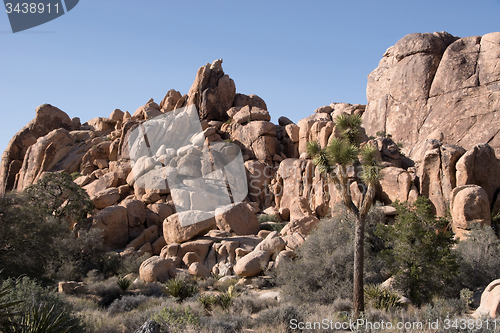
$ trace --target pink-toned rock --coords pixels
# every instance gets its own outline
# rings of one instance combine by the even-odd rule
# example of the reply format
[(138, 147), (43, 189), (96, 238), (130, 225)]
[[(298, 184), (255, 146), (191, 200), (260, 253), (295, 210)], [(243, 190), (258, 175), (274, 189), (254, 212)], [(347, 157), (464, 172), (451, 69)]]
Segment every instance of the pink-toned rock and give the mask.
[[(217, 227), (215, 219), (212, 214), (201, 211), (184, 211), (186, 212), (176, 213), (164, 220), (163, 225), (164, 238), (167, 244), (180, 243), (187, 241), (199, 235), (201, 235)], [(186, 220), (201, 221), (185, 226), (181, 226), (179, 219), (179, 214), (182, 221)]]
[(290, 222), (281, 230), (280, 235), (285, 236), (296, 232), (306, 237), (314, 228), (320, 221), (319, 219), (314, 216), (307, 216), (296, 220), (293, 220)]
[(167, 92), (167, 93), (161, 102), (159, 106), (161, 112), (165, 113), (171, 111), (175, 109), (177, 104), (182, 98), (182, 94), (178, 91), (172, 89)]
[(173, 212), (172, 208), (169, 204), (161, 203), (156, 202), (156, 203), (148, 205), (148, 208), (159, 216), (160, 220), (162, 221), (168, 217), (173, 214)]
[(270, 258), (270, 254), (265, 251), (253, 251), (243, 257), (238, 261), (234, 267), (234, 271), (238, 276), (243, 277), (252, 277), (257, 275), (262, 272), (263, 268), (267, 267)]
[(216, 221), (217, 227), (221, 230), (233, 233), (236, 235), (245, 235), (256, 234), (259, 230), (260, 227), (258, 219), (251, 211), (245, 203), (240, 203), (229, 207), (224, 207), (216, 209), (215, 213), (216, 215)]
[(101, 229), (103, 231), (104, 241), (104, 245), (112, 249), (119, 249), (125, 247), (128, 241), (129, 237), (127, 211), (124, 207), (116, 206), (112, 206), (103, 209), (93, 216), (93, 227)]
[(32, 120), (11, 139), (6, 149), (2, 155), (2, 161), (0, 169), (0, 194), (2, 195), (7, 191), (13, 190), (16, 176), (21, 168), (26, 152), (29, 147), (37, 142), (37, 139), (46, 135), (50, 132), (59, 128), (63, 128), (69, 131), (73, 130), (73, 123), (67, 114), (56, 107), (49, 104), (43, 104), (36, 108), (36, 117)]
[(118, 122), (122, 122), (123, 121), (123, 117), (124, 115), (123, 111), (119, 110), (120, 109), (116, 109), (110, 114), (109, 119), (111, 119)]
[(159, 255), (161, 254), (161, 250), (167, 245), (163, 235), (161, 235), (152, 245), (152, 251), (154, 255)]
[(148, 242), (141, 246), (137, 252), (137, 255), (140, 256), (141, 256), (147, 253), (151, 255), (153, 254), (153, 251), (151, 243)]
[(112, 205), (116, 204), (120, 197), (119, 192), (117, 188), (110, 188), (96, 193), (92, 201), (94, 205), (97, 209), (102, 209)]
[(500, 186), (500, 164), (499, 160), (496, 158), (494, 149), (488, 144), (478, 144), (469, 150), (460, 158), (456, 164), (456, 178), (457, 186), (459, 185), (474, 184), (482, 187), (486, 191), (490, 204), (492, 201), (495, 190)]
[(170, 278), (169, 271), (175, 269), (174, 262), (170, 259), (164, 259), (158, 256), (152, 256), (144, 261), (141, 265), (139, 271), (139, 275), (141, 279), (148, 283), (155, 282), (165, 282)]
[(188, 267), (193, 263), (198, 262), (198, 264), (201, 260), (197, 253), (195, 252), (187, 252), (182, 258), (183, 263)]
[(193, 262), (190, 266), (189, 264), (188, 272), (192, 275), (200, 278), (205, 279), (209, 278), (211, 275), (209, 270), (202, 264), (198, 262)]
[(107, 189), (112, 188), (117, 186), (118, 182), (118, 177), (116, 173), (114, 172), (108, 172), (91, 183), (90, 184), (83, 187), (87, 192), (90, 198), (94, 198), (96, 194)]
[(467, 231), (471, 229), (474, 226), (491, 226), (491, 221), (490, 208), (487, 194), (480, 186), (474, 185), (462, 185), (457, 187), (452, 191), (450, 209), (453, 222), (452, 227), (457, 237), (466, 237)]
[(207, 255), (213, 243), (213, 240), (207, 239), (199, 239), (187, 242), (180, 245), (178, 252), (176, 255), (182, 257), (189, 252), (193, 252), (197, 254), (200, 258), (200, 262), (204, 262)]
[(283, 237), (283, 239), (286, 243), (286, 247), (292, 250), (295, 250), (302, 246), (305, 240), (304, 236), (299, 233), (295, 232)]
[(307, 199), (303, 197), (297, 197), (293, 199), (290, 210), (290, 217), (289, 215), (290, 220), (295, 220), (300, 219), (304, 217), (311, 216), (314, 214), (309, 206), (309, 203)]
[(284, 240), (279, 236), (278, 232), (274, 231), (269, 234), (265, 239), (256, 246), (254, 251), (265, 251), (272, 255), (276, 254), (285, 249), (286, 244)]
[(407, 201), (411, 185), (412, 185), (411, 176), (408, 172), (403, 169), (394, 167), (386, 167), (379, 172), (381, 173), (380, 188), (381, 192), (379, 194), (380, 198), (384, 203), (389, 204), (397, 200), (401, 202)]
[(475, 311), (471, 317), (480, 319), (485, 317), (496, 318), (500, 315), (500, 278), (491, 282), (485, 289), (481, 296), (480, 306)]

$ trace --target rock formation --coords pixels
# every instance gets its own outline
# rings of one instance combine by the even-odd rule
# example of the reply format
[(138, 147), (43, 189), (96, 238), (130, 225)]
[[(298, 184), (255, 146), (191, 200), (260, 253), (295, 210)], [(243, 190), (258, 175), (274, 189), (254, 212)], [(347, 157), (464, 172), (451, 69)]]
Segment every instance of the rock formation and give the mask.
[(489, 143), (499, 157), (500, 151), (499, 118), (497, 112), (500, 108), (500, 32), (485, 35), (461, 38), (455, 37), (445, 32), (437, 33), (416, 33), (407, 35), (387, 50), (377, 68), (368, 77), (367, 95), (368, 103), (363, 117), (368, 135), (374, 135), (378, 130), (390, 133), (395, 141), (403, 142), (410, 157), (415, 158), (416, 148), (428, 139), (437, 139), (446, 144), (456, 144), (468, 150), (478, 143)]
[[(211, 274), (253, 276), (295, 256), (295, 252), (322, 218), (335, 212), (340, 201), (335, 188), (315, 167), (306, 150), (308, 141), (317, 141), (322, 148), (339, 135), (335, 125), (336, 116), (344, 114), (362, 114), (365, 128), (359, 133), (359, 141), (377, 148), (377, 159), (384, 168), (375, 199), (387, 205), (397, 200), (413, 202), (420, 195), (429, 198), (438, 217), (451, 213), (453, 229), (460, 238), (474, 225), (490, 225), (490, 211), (499, 187), (500, 164), (494, 152), (499, 153), (495, 115), (498, 107), (500, 38), (498, 33), (460, 39), (445, 33), (407, 35), (387, 51), (377, 69), (370, 74), (367, 90), (369, 105), (334, 103), (320, 107), (311, 115), (295, 124), (286, 117), (279, 118), (277, 126), (272, 121), (265, 102), (259, 96), (236, 93), (235, 84), (222, 69), (221, 59), (200, 68), (189, 92), (185, 95), (171, 88), (159, 104), (151, 100), (132, 113), (115, 110), (108, 116), (91, 119), (82, 125), (78, 119), (71, 120), (63, 111), (46, 104), (37, 108), (36, 118), (14, 136), (3, 155), (0, 170), (0, 191), (23, 190), (49, 171), (65, 171), (78, 176), (74, 181), (87, 191), (96, 208), (89, 220), (93, 227), (103, 231), (105, 245), (124, 256), (147, 253), (153, 256), (140, 267), (141, 278), (147, 281), (163, 281), (183, 271), (203, 278)], [(359, 205), (363, 197), (364, 186), (355, 166), (347, 171), (354, 203)], [(287, 225), (279, 233), (262, 230), (257, 217), (258, 213), (274, 215)], [(240, 177), (219, 173), (239, 156)], [(183, 110), (197, 110), (194, 121), (186, 118)], [(389, 220), (397, 213), (386, 205), (383, 209)], [(187, 131), (190, 126), (196, 127), (194, 132)]]

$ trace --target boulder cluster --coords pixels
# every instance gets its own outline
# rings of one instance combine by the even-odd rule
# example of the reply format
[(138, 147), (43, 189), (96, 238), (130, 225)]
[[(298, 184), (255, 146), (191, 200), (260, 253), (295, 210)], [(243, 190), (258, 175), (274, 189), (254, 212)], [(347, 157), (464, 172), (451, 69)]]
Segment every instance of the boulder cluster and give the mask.
[[(443, 32), (431, 34), (412, 34), (405, 37), (387, 51), (376, 70), (369, 75), (368, 105), (336, 103), (321, 107), (296, 124), (284, 116), (273, 124), (265, 102), (260, 96), (237, 93), (235, 83), (222, 69), (222, 59), (200, 68), (188, 93), (184, 95), (172, 88), (158, 105), (152, 98), (132, 114), (115, 109), (108, 117), (95, 118), (83, 123), (49, 104), (38, 106), (34, 119), (14, 136), (2, 156), (0, 171), (0, 192), (21, 191), (41, 178), (45, 172), (62, 171), (77, 175), (74, 181), (86, 190), (96, 209), (89, 218), (93, 227), (103, 231), (105, 245), (123, 256), (148, 253), (152, 256), (141, 265), (140, 276), (144, 281), (163, 281), (183, 271), (199, 277), (207, 277), (211, 274), (252, 277), (295, 257), (295, 252), (322, 217), (333, 214), (340, 200), (334, 185), (317, 170), (307, 153), (307, 141), (316, 141), (323, 149), (332, 139), (340, 136), (334, 122), (338, 115), (362, 115), (364, 128), (359, 135), (359, 141), (377, 148), (377, 158), (384, 168), (375, 199), (387, 206), (396, 200), (414, 202), (420, 194), (429, 198), (437, 216), (451, 214), (454, 233), (464, 238), (473, 225), (491, 225), (491, 209), (500, 210), (496, 192), (500, 187), (500, 175), (497, 112), (500, 108), (499, 97), (500, 32), (478, 37), (458, 38)], [(227, 203), (217, 202), (210, 189), (214, 184), (198, 181), (212, 172), (213, 159), (207, 151), (207, 146), (223, 155), (241, 156), (246, 178), (244, 197)], [(144, 146), (152, 153), (135, 160), (137, 131), (147, 132), (147, 123), (171, 114), (176, 117), (189, 106), (194, 106), (201, 126), (200, 132), (180, 142), (185, 126), (178, 126), (167, 136), (154, 132), (165, 144), (152, 148), (151, 139)], [(349, 170), (350, 188), (355, 204), (359, 205), (363, 197), (364, 186), (354, 168)], [(286, 224), (280, 232), (260, 230), (259, 214), (273, 215)], [(389, 222), (397, 212), (385, 205), (383, 209)], [(238, 181), (229, 179), (227, 185)]]

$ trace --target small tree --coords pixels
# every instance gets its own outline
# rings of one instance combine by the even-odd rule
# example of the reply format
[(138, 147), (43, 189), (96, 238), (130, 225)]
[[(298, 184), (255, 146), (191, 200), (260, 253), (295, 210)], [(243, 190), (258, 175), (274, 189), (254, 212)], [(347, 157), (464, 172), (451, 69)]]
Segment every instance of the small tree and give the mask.
[(415, 305), (420, 305), (431, 300), (434, 295), (441, 293), (448, 287), (453, 286), (458, 272), (458, 266), (455, 253), (452, 248), (455, 243), (451, 232), (437, 231), (444, 221), (442, 218), (438, 219), (433, 215), (428, 199), (420, 196), (414, 205), (395, 203), (398, 214), (394, 225), (385, 226), (379, 224), (376, 234), (384, 240), (387, 248), (382, 254), (395, 279), (396, 287), (405, 293)]
[[(362, 120), (359, 115), (338, 115), (335, 120), (336, 130), (340, 131), (340, 138), (333, 138), (327, 146), (322, 149), (317, 142), (308, 142), (307, 151), (320, 172), (326, 176), (327, 180), (332, 180), (339, 194), (344, 205), (349, 209), (356, 219), (355, 229), (353, 305), (355, 318), (359, 317), (360, 313), (364, 311), (363, 277), (364, 257), (364, 239), (365, 221), (375, 195), (375, 187), (380, 178), (380, 166), (375, 159), (376, 148), (366, 144), (362, 147), (359, 139)], [(360, 177), (366, 188), (359, 208), (354, 204), (350, 190), (350, 184), (348, 174), (348, 168), (359, 164), (361, 170)]]

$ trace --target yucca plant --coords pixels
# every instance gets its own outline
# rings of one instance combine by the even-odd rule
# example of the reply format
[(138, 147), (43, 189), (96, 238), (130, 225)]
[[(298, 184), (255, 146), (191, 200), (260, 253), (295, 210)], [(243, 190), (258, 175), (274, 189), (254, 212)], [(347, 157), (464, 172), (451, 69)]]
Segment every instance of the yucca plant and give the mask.
[(370, 284), (364, 287), (364, 291), (367, 299), (372, 305), (376, 309), (388, 311), (389, 309), (397, 307), (401, 307), (403, 305), (398, 301), (402, 298), (398, 293), (385, 289), (384, 289), (377, 285)]
[(132, 281), (124, 277), (122, 278), (118, 278), (117, 283), (116, 281), (117, 285), (122, 292), (124, 292), (131, 286), (132, 282)]
[(190, 283), (183, 279), (178, 278), (174, 278), (169, 280), (165, 283), (166, 293), (171, 296), (178, 298), (180, 302), (189, 297), (191, 297), (198, 293), (198, 288)]
[(33, 304), (25, 314), (14, 332), (19, 333), (72, 333), (81, 332), (79, 324), (77, 320), (71, 317), (69, 313), (62, 311), (60, 312), (56, 311), (54, 305), (50, 306), (49, 304), (43, 303), (37, 306)]
[[(363, 276), (364, 254), (364, 228), (366, 217), (374, 199), (376, 186), (380, 178), (380, 166), (375, 157), (377, 152), (376, 148), (368, 145), (361, 146), (359, 137), (362, 120), (359, 115), (338, 115), (335, 121), (336, 128), (339, 132), (339, 138), (333, 138), (327, 146), (322, 149), (317, 142), (307, 142), (307, 153), (313, 158), (313, 162), (321, 173), (325, 175), (327, 179), (332, 181), (337, 189), (344, 205), (351, 211), (356, 218), (355, 241), (354, 280), (353, 305), (355, 318), (359, 317), (360, 313), (364, 311)], [(350, 185), (348, 177), (348, 167), (353, 165), (359, 161), (362, 169), (361, 179), (366, 186), (362, 202), (359, 208), (354, 204), (350, 191)]]
[(1, 300), (11, 292), (15, 286), (13, 285), (5, 285), (7, 286), (0, 287), (0, 331), (7, 330), (9, 328), (17, 326), (17, 322), (13, 318), (19, 315), (21, 313), (14, 310), (17, 305), (23, 302), (23, 300), (15, 301), (1, 301)]

